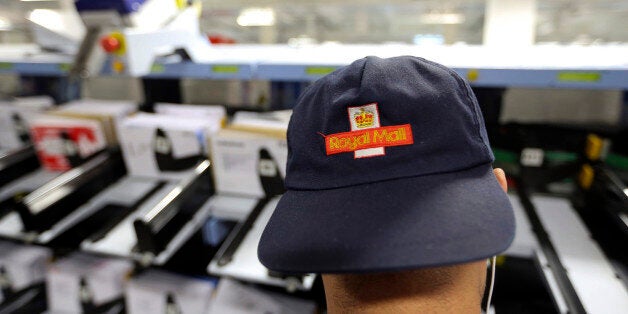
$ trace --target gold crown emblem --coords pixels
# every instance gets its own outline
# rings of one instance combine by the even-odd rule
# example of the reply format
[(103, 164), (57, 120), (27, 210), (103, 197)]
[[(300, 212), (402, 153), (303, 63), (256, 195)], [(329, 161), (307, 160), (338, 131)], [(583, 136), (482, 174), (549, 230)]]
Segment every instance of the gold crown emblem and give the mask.
[(358, 128), (364, 128), (373, 126), (374, 120), (374, 114), (372, 111), (361, 109), (360, 112), (355, 113), (354, 115), (354, 119)]

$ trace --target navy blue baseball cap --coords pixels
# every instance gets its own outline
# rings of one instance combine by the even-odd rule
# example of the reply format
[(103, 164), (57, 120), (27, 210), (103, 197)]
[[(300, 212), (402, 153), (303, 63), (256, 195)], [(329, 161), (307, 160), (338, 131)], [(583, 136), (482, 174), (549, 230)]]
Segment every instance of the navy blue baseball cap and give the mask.
[(320, 79), (302, 93), (294, 109), (288, 129), (288, 157), (286, 175), (286, 190), (262, 235), (257, 254), (263, 265), (275, 271), (294, 273), (350, 273), (390, 271), (465, 263), (490, 257), (506, 250), (514, 239), (515, 223), (511, 205), (492, 172), (493, 156), (477, 101), (469, 85), (453, 71), (439, 64), (416, 57), (405, 56), (385, 59), (370, 57), (358, 60)]

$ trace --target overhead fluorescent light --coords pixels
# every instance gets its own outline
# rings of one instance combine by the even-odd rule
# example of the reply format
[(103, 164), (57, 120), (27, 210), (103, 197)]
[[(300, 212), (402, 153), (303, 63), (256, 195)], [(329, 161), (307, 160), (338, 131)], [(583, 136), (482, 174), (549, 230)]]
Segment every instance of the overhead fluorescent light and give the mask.
[(247, 8), (242, 10), (236, 20), (237, 24), (241, 26), (271, 26), (275, 24), (275, 11), (271, 8)]
[(465, 17), (463, 14), (455, 13), (428, 13), (420, 15), (420, 22), (424, 24), (461, 24), (465, 22)]
[(11, 30), (13, 25), (12, 24), (8, 19), (1, 17), (0, 18), (0, 31), (6, 31)]

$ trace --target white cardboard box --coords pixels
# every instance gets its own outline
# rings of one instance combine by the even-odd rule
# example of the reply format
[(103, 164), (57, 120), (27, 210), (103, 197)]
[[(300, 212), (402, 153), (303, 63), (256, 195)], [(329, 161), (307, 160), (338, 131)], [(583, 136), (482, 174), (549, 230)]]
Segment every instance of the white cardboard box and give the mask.
[(51, 112), (51, 114), (68, 117), (93, 119), (99, 121), (102, 125), (107, 141), (110, 146), (116, 146), (118, 142), (117, 137), (118, 137), (117, 130), (122, 119), (137, 111), (137, 106), (134, 102), (128, 101), (98, 100), (92, 99), (83, 99), (74, 101), (68, 103)]
[(13, 291), (19, 291), (32, 285), (44, 281), (46, 274), (46, 267), (49, 262), (52, 255), (50, 249), (42, 247), (34, 246), (20, 245), (8, 242), (0, 242), (0, 267), (4, 269), (4, 280), (7, 280)]
[(278, 111), (264, 112), (262, 113), (246, 111), (239, 111), (235, 113), (231, 123), (231, 127), (240, 128), (249, 128), (265, 130), (269, 130), (286, 131), (292, 114), (292, 110), (280, 110)]
[(211, 144), (210, 151), (213, 165), (214, 181), (217, 193), (255, 197), (263, 197), (268, 194), (276, 194), (277, 190), (283, 189), (287, 158), (287, 143), (284, 132), (267, 132), (263, 130), (255, 132), (253, 127), (246, 130), (224, 129), (211, 138)]
[(125, 119), (120, 126), (120, 144), (127, 169), (132, 176), (151, 178), (160, 180), (167, 179), (181, 179), (191, 174), (196, 164), (202, 159), (206, 157), (206, 145), (208, 136), (221, 127), (215, 121), (177, 116), (171, 116), (141, 113)]
[(46, 275), (47, 285), (48, 307), (51, 312), (82, 313), (81, 297), (91, 300), (94, 306), (98, 306), (122, 297), (125, 280), (133, 268), (132, 263), (126, 260), (98, 257), (80, 253), (74, 253), (68, 257), (64, 258), (50, 266)]
[(127, 313), (132, 314), (178, 313), (183, 314), (205, 314), (211, 301), (211, 297), (213, 289), (213, 284), (208, 281), (166, 272), (152, 269), (146, 271), (129, 281), (126, 288), (126, 297)]
[(176, 116), (208, 119), (216, 123), (216, 126), (223, 126), (226, 118), (226, 111), (223, 106), (215, 105), (199, 105), (181, 104), (159, 103), (155, 103), (155, 112), (159, 114), (163, 114), (171, 116)]

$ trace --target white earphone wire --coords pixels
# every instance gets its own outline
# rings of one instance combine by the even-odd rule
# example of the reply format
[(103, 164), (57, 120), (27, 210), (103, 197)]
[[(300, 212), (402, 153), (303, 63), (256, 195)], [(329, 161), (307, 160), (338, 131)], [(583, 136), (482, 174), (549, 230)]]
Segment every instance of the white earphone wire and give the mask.
[(491, 257), (491, 276), (489, 290), (487, 298), (486, 311), (487, 314), (491, 313), (490, 312), (490, 309), (494, 285), (496, 268), (496, 256)]

